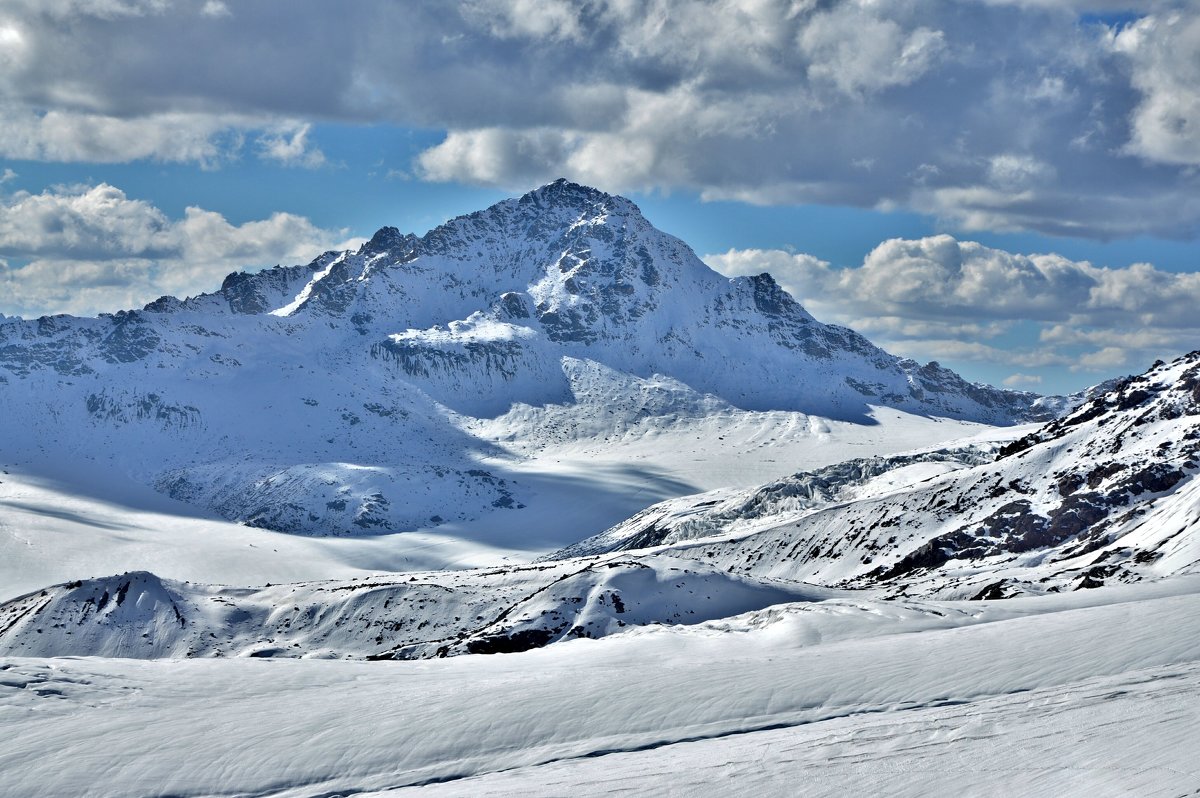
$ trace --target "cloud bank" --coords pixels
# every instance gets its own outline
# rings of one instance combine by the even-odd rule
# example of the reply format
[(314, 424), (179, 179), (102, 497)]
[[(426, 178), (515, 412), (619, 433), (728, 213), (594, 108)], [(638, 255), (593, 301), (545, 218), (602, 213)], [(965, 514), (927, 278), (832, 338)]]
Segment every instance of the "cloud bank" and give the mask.
[[(922, 359), (941, 358), (1005, 365), (1018, 369), (1050, 367), (1097, 373), (1145, 366), (1156, 357), (1188, 350), (1200, 339), (1200, 274), (1163, 272), (1143, 263), (1124, 268), (1103, 268), (1053, 255), (1020, 255), (941, 235), (915, 240), (892, 239), (879, 244), (858, 267), (839, 269), (809, 255), (773, 250), (736, 250), (704, 257), (708, 265), (729, 276), (769, 273), (819, 318), (847, 325), (868, 335), (889, 350)], [(1030, 387), (1040, 381), (1039, 375), (1017, 371), (1006, 382)]]
[(490, 0), (328, 3), (311, 0), (258, 0), (252, 4), (205, 0), (11, 0), (0, 11), (0, 156), (65, 161), (152, 159), (214, 165), (246, 153), (291, 165), (318, 166), (324, 162), (310, 126), (319, 122), (384, 123), (446, 131), (444, 140), (421, 154), (411, 170), (424, 179), (519, 188), (563, 175), (611, 190), (682, 189), (755, 203), (828, 203), (913, 210), (934, 215), (957, 229), (1017, 230), (1099, 237), (1151, 234), (1190, 238), (1200, 217), (1200, 0), (1129, 2), (1049, 0), (591, 0)]

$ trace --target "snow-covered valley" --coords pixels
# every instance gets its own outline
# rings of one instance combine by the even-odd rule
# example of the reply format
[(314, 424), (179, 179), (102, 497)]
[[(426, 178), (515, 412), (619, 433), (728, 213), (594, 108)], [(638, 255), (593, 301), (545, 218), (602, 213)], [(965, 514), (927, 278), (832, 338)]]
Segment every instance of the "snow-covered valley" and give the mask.
[(228, 521), (210, 511), (167, 497), (114, 470), (99, 470), (85, 459), (52, 462), (9, 460), (0, 467), (0, 567), (0, 601), (55, 582), (143, 569), (179, 581), (249, 584), (356, 576), (380, 572), (492, 566), (534, 559), (605, 530), (657, 501), (723, 487), (751, 487), (800, 469), (828, 465), (851, 453), (890, 453), (980, 433), (1008, 439), (1017, 429), (998, 430), (955, 420), (929, 419), (883, 408), (876, 412), (880, 424), (865, 426), (789, 413), (732, 412), (683, 425), (559, 445), (524, 459), (506, 457), (477, 464), (528, 490), (529, 506), (490, 513), (479, 519), (341, 536), (294, 535)]
[(819, 323), (767, 277), (725, 279), (705, 267), (683, 243), (654, 229), (629, 200), (561, 181), (413, 237), (386, 227), (358, 251), (324, 254), (311, 264), (229, 276), (219, 292), (96, 319), (0, 319), (0, 795), (245, 796), (596, 794), (908, 794), (1182, 795), (1199, 783), (1190, 740), (1200, 709), (1200, 352), (1072, 397), (1044, 397), (968, 383), (943, 367), (895, 358), (850, 330)]

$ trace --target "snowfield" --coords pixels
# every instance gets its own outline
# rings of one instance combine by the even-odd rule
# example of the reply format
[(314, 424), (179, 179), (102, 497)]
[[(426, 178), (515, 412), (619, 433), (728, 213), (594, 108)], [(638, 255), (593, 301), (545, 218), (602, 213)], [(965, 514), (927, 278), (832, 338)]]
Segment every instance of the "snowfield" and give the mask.
[(1194, 785), (1197, 772), (1187, 753), (1196, 724), (1198, 675), (1192, 665), (1153, 669), (951, 705), (851, 716), (786, 728), (665, 745), (647, 750), (547, 763), (421, 787), (365, 793), (374, 796), (612, 795), (635, 787), (640, 795), (703, 795), (816, 796), (1043, 795), (1107, 798), (1184, 795)]
[[(239, 795), (316, 796), (430, 785), (432, 794), (591, 793), (630, 788), (645, 794), (724, 794), (762, 787), (770, 794), (794, 793), (799, 783), (830, 795), (883, 786), (909, 794), (1184, 794), (1200, 779), (1191, 738), (1200, 709), (1200, 579), (1182, 577), (1164, 582), (1002, 602), (913, 604), (899, 627), (883, 608), (790, 604), (719, 623), (685, 627), (652, 627), (599, 640), (576, 640), (529, 652), (420, 662), (357, 663), (302, 660), (216, 660), (7, 659), (0, 662), (0, 716), (12, 733), (0, 749), (0, 783), (6, 795)], [(1000, 609), (994, 623), (973, 617)]]

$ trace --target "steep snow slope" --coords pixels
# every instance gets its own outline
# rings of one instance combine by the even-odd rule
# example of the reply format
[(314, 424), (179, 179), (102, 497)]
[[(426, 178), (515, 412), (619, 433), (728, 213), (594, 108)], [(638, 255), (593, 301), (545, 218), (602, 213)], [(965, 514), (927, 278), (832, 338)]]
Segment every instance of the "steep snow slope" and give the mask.
[[(181, 301), (167, 296), (142, 309), (89, 319), (0, 320), (0, 429), (10, 461), (84, 459), (231, 520), (286, 532), (349, 535), (413, 529), (515, 514), (538, 500), (538, 486), (521, 483), (511, 467), (552, 447), (584, 447), (650, 431), (680, 439), (711, 418), (718, 438), (773, 416), (818, 438), (828, 419), (868, 426), (899, 412), (999, 424), (1055, 412), (1057, 405), (1026, 394), (969, 384), (936, 364), (922, 366), (887, 354), (850, 330), (818, 323), (766, 276), (728, 280), (705, 267), (682, 242), (653, 228), (629, 200), (561, 181), (447, 223), (419, 238), (385, 227), (356, 252), (326, 253), (311, 264), (229, 276), (219, 292)], [(672, 471), (668, 478), (691, 483), (688, 472)], [(619, 520), (611, 517), (579, 538)]]
[[(884, 586), (890, 594), (988, 598), (1097, 586), (1108, 581), (1134, 581), (1200, 570), (1200, 353), (1193, 353), (1122, 382), (1074, 411), (1001, 448), (995, 462), (949, 469), (946, 473), (920, 471), (921, 480), (909, 487), (868, 497), (840, 496), (826, 488), (830, 475), (840, 475), (833, 485), (852, 484), (868, 464), (854, 463), (790, 478), (729, 502), (692, 510), (686, 522), (671, 520), (681, 502), (646, 511), (639, 522), (627, 524), (569, 551), (594, 551), (671, 542), (668, 552), (734, 572), (801, 580), (838, 587)], [(795, 519), (815, 486), (826, 504)], [(693, 542), (676, 542), (715, 531), (724, 536)], [(961, 460), (955, 452), (946, 452), (944, 463)], [(909, 457), (874, 462), (901, 464)]]
[[(1200, 597), (1196, 577), (1015, 601), (963, 603), (953, 616), (939, 602), (924, 614), (942, 626), (917, 632), (867, 608), (823, 614), (809, 603), (718, 624), (653, 628), (511, 655), (459, 657), (429, 662), (341, 662), (222, 659), (175, 661), (6, 659), (0, 662), (0, 714), (9, 733), (0, 749), (0, 789), (6, 796), (335, 795), (446, 782), (441, 794), (474, 794), (470, 777), (518, 768), (547, 767), (582, 793), (595, 793), (593, 763), (607, 763), (610, 777), (625, 775), (636, 792), (661, 793), (693, 783), (679, 770), (696, 761), (680, 744), (702, 745), (716, 763), (744, 761), (749, 735), (778, 734), (771, 742), (820, 740), (815, 752), (836, 756), (823, 764), (760, 747), (763, 762), (750, 782), (718, 782), (708, 789), (719, 794), (766, 782), (776, 794), (810, 782), (834, 789), (897, 779), (898, 792), (965, 794), (975, 785), (1007, 792), (1093, 794), (1182, 794), (1195, 786), (1194, 727), (1200, 683)], [(972, 613), (1021, 608), (1025, 613), (992, 623), (973, 623)], [(655, 753), (658, 768), (647, 774), (646, 757)]]

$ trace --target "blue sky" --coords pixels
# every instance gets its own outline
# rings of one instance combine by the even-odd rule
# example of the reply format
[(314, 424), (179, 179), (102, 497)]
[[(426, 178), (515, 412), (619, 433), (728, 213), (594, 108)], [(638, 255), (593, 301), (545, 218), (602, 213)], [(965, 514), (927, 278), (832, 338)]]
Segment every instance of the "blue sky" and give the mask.
[(274, 0), (9, 0), (0, 14), (0, 313), (93, 313), (213, 288), (228, 271), (302, 260), (325, 248), (348, 245), (388, 223), (414, 233), (561, 176), (632, 196), (655, 225), (684, 239), (715, 268), (730, 275), (769, 270), (819, 318), (855, 327), (892, 352), (945, 363), (971, 378), (1044, 392), (1072, 390), (1196, 347), (1200, 336), (1200, 3), (1049, 0), (914, 0), (885, 4), (856, 0), (608, 0), (585, 5), (556, 0), (328, 4)]

